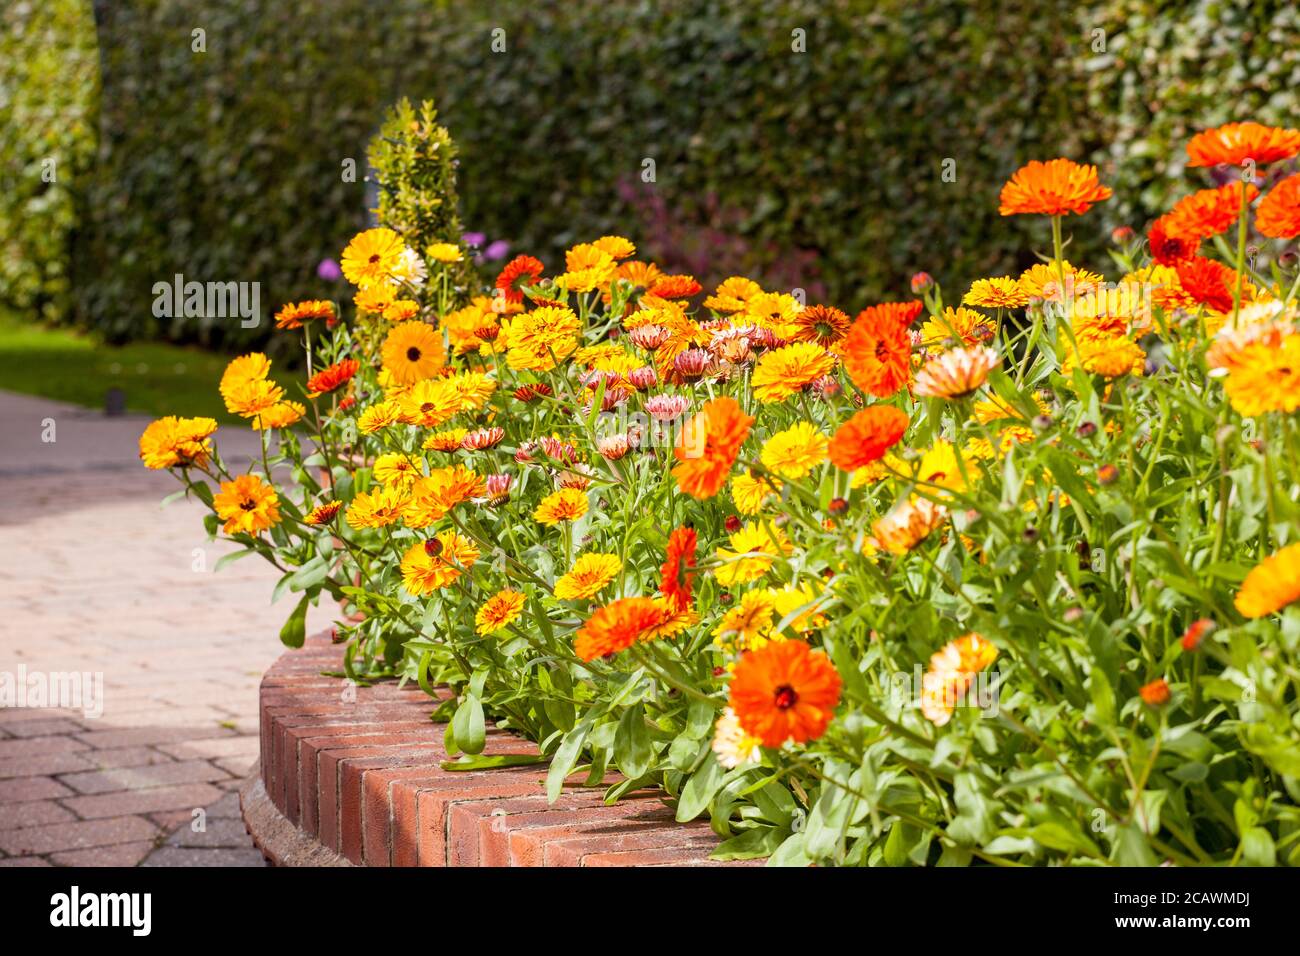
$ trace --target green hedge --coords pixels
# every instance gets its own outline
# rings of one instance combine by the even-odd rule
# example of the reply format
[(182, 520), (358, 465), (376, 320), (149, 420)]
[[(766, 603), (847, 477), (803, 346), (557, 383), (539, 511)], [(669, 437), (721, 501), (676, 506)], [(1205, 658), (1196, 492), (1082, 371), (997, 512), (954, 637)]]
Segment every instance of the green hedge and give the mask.
[[(1120, 197), (1077, 231), (1071, 256), (1097, 250), (1111, 224), (1140, 225), (1187, 181), (1176, 179), (1188, 130), (1241, 115), (1295, 124), (1296, 12), (1282, 0), (1042, 2), (1021, 8), (992, 0), (775, 0), (760, 5), (739, 0), (459, 3), (430, 0), (302, 0), (298, 3), (143, 0), (105, 6), (102, 17), (104, 150), (89, 189), (92, 216), (75, 254), (81, 320), (119, 337), (154, 333), (234, 345), (256, 336), (229, 322), (158, 322), (149, 312), (151, 284), (178, 271), (198, 280), (261, 280), (264, 311), (290, 298), (324, 291), (313, 270), (364, 222), (365, 184), (342, 182), (339, 163), (350, 156), (364, 166), (364, 144), (392, 100), (432, 97), (459, 147), (463, 223), (556, 266), (564, 246), (606, 232), (626, 233), (649, 255), (710, 282), (736, 271), (851, 308), (902, 292), (910, 272), (925, 268), (949, 284), (1022, 265), (1031, 223), (998, 221), (996, 195), (1007, 175), (1028, 158), (1062, 155), (1099, 161)], [(191, 53), (191, 29), (206, 29), (207, 53)], [(640, 182), (645, 158), (655, 160), (655, 183)], [(956, 160), (956, 182), (941, 177), (945, 158)], [(504, 30), (505, 52), (492, 52), (493, 30)], [(802, 30), (807, 52), (794, 53), (795, 30)], [(1105, 50), (1093, 49), (1098, 28), (1105, 30)]]
[(94, 155), (98, 68), (93, 20), (86, 0), (16, 0), (0, 7), (0, 302), (14, 310), (52, 320), (67, 316), (70, 291), (68, 276), (69, 245), (79, 217), (85, 175)]

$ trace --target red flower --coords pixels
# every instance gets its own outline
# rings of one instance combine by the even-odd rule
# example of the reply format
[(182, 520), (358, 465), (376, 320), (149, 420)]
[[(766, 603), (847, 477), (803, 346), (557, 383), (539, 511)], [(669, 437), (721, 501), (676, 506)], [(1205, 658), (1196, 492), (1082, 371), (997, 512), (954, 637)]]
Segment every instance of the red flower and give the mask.
[(791, 639), (774, 641), (757, 650), (745, 653), (736, 666), (730, 692), (730, 703), (745, 733), (759, 739), (764, 747), (776, 748), (791, 740), (800, 743), (820, 737), (831, 720), (841, 692), (841, 677), (824, 652), (813, 650), (806, 642)]
[(1258, 196), (1259, 190), (1252, 184), (1234, 182), (1219, 188), (1200, 190), (1178, 201), (1167, 215), (1168, 227), (1171, 232), (1188, 239), (1198, 239), (1209, 238), (1227, 231), (1240, 217), (1243, 187), (1246, 193), (1245, 201), (1248, 205)]
[(1197, 302), (1219, 312), (1230, 312), (1233, 307), (1236, 275), (1233, 270), (1215, 261), (1199, 256), (1179, 262), (1176, 266), (1179, 282), (1185, 292)]
[(331, 392), (345, 384), (355, 376), (359, 369), (360, 361), (353, 359), (344, 359), (322, 370), (314, 375), (307, 381), (306, 386), (310, 397), (314, 397)]
[(702, 285), (691, 275), (671, 275), (658, 278), (649, 289), (650, 293), (660, 298), (667, 299), (677, 299), (688, 298), (697, 294), (702, 290)]
[(507, 302), (513, 304), (523, 303), (523, 295), (518, 287), (522, 278), (525, 284), (531, 284), (541, 276), (544, 267), (541, 261), (534, 257), (520, 254), (505, 266), (496, 281), (496, 288), (502, 291)]
[[(916, 314), (908, 316), (902, 305), (888, 304), (867, 309), (860, 313), (840, 347), (843, 366), (853, 382), (860, 388), (879, 398), (886, 398), (894, 394), (908, 381), (911, 371), (911, 339), (907, 327)], [(917, 303), (916, 315), (922, 304)]]
[(666, 551), (666, 559), (661, 569), (661, 592), (679, 612), (690, 607), (696, 559), (697, 535), (692, 527), (680, 527), (671, 532)]
[(1208, 618), (1203, 618), (1195, 621), (1188, 627), (1181, 639), (1181, 644), (1184, 651), (1193, 652), (1197, 650), (1206, 636), (1216, 628), (1216, 622)]
[(1139, 692), (1143, 700), (1148, 706), (1157, 707), (1168, 703), (1171, 698), (1171, 693), (1167, 683), (1164, 679), (1158, 679), (1141, 687)]
[(1148, 231), (1148, 241), (1153, 259), (1159, 264), (1167, 266), (1175, 266), (1181, 261), (1192, 258), (1199, 250), (1200, 241), (1198, 237), (1191, 237), (1179, 234), (1174, 228), (1170, 216), (1166, 214), (1155, 221)]
[(900, 440), (907, 428), (909, 419), (905, 412), (893, 406), (874, 405), (856, 413), (838, 429), (829, 444), (829, 457), (836, 466), (845, 471), (852, 471), (878, 460), (883, 457), (887, 450)]

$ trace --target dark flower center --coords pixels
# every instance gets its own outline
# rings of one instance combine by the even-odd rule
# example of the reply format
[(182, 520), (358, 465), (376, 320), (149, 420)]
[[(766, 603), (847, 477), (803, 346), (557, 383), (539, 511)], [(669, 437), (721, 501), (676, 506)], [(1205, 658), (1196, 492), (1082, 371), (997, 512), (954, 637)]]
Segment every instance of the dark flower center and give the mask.
[(775, 690), (773, 700), (776, 707), (781, 710), (786, 710), (794, 706), (798, 699), (798, 695), (794, 688), (789, 685), (781, 685)]
[(242, 510), (247, 511), (253, 511), (256, 507), (256, 503), (251, 499), (242, 499), (239, 505)]
[(427, 540), (424, 544), (424, 549), (426, 554), (431, 557), (435, 557), (442, 553), (443, 547), (442, 542), (435, 538)]
[(412, 346), (406, 351), (407, 358), (412, 362), (418, 362), (421, 357), (421, 352), (419, 348)]
[(883, 362), (888, 358), (888, 351), (884, 341), (877, 342), (875, 349), (875, 355), (878, 361)]
[(369, 263), (374, 264), (380, 262), (381, 256), (377, 254), (374, 254), (369, 257)]

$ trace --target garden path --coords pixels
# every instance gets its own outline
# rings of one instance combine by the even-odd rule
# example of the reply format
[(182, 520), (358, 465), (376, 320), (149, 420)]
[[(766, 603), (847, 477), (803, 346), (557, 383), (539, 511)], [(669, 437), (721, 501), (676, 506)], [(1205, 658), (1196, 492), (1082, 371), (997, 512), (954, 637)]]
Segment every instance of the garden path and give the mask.
[[(283, 649), (275, 638), (291, 605), (268, 603), (276, 571), (253, 556), (212, 571), (229, 546), (206, 540), (198, 502), (179, 500), (161, 508), (160, 501), (180, 486), (169, 474), (142, 468), (135, 446), (147, 417), (114, 417), (62, 403), (0, 391), (0, 694), (25, 674), (29, 691), (53, 673), (85, 672), (102, 678), (102, 715), (89, 708), (15, 707), (0, 698), (0, 865), (136, 866), (264, 865), (239, 819), (237, 790), (258, 755), (258, 679)], [(258, 449), (255, 432), (225, 425), (217, 434), (225, 459), (240, 469)], [(309, 628), (325, 628), (334, 611), (324, 603), (309, 614)]]

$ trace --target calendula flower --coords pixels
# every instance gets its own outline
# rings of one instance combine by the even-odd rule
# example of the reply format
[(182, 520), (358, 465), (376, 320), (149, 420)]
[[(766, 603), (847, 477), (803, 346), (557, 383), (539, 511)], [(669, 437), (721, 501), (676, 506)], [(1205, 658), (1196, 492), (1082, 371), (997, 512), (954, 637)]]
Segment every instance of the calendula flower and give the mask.
[(776, 609), (775, 591), (768, 588), (758, 588), (746, 592), (740, 596), (739, 602), (725, 613), (713, 632), (715, 644), (727, 653), (738, 653), (759, 648), (771, 641), (781, 639), (774, 629)]
[(1236, 608), (1244, 616), (1251, 619), (1263, 617), (1278, 612), (1288, 605), (1300, 599), (1300, 542), (1282, 548), (1274, 554), (1266, 558), (1250, 571), (1243, 582), (1235, 599)]
[(358, 291), (353, 300), (358, 311), (381, 316), (397, 300), (398, 290), (397, 286), (391, 283), (377, 283)]
[(731, 479), (731, 494), (737, 510), (742, 514), (749, 515), (757, 514), (767, 501), (778, 498), (783, 484), (779, 479), (768, 475), (756, 476), (748, 472), (740, 472)]
[(1290, 239), (1300, 235), (1300, 173), (1286, 178), (1273, 187), (1259, 204), (1256, 214), (1255, 225), (1260, 233), (1273, 238)]
[(963, 304), (992, 308), (1001, 308), (1014, 309), (1023, 307), (1028, 301), (1028, 296), (1019, 281), (1006, 276), (976, 280), (963, 298)]
[(496, 427), (480, 428), (468, 433), (462, 438), (461, 447), (468, 451), (475, 451), (493, 447), (503, 441), (505, 436), (504, 428)]
[(520, 592), (508, 589), (504, 589), (491, 596), (478, 610), (475, 617), (476, 633), (483, 636), (502, 630), (519, 617), (525, 602), (525, 595)]
[(254, 474), (246, 474), (221, 483), (219, 492), (213, 496), (213, 507), (218, 517), (224, 522), (223, 530), (227, 535), (239, 533), (256, 535), (277, 525), (280, 520), (278, 495), (273, 487)]
[(433, 377), (445, 366), (447, 354), (442, 338), (432, 327), (424, 323), (408, 322), (393, 327), (388, 333), (381, 348), (382, 364), (398, 385), (409, 385)]
[(426, 250), (427, 257), (434, 261), (445, 264), (453, 264), (462, 260), (464, 254), (458, 244), (447, 242), (438, 242), (430, 245)]
[(980, 346), (972, 348), (959, 348), (948, 350), (929, 360), (917, 375), (913, 388), (913, 395), (949, 399), (960, 399), (973, 394), (987, 379), (989, 372), (999, 364), (1000, 359), (995, 350)]
[(1285, 334), (1257, 334), (1235, 351), (1229, 375), (1224, 384), (1225, 393), (1236, 411), (1243, 416), (1253, 417), (1272, 412), (1292, 413), (1300, 407), (1300, 334), (1293, 331)]
[(1166, 228), (1172, 233), (1190, 239), (1205, 239), (1223, 233), (1236, 223), (1240, 215), (1244, 188), (1246, 204), (1252, 202), (1259, 194), (1259, 190), (1252, 184), (1247, 184), (1237, 181), (1218, 188), (1201, 190), (1178, 201), (1164, 219)]
[(461, 449), (461, 442), (468, 432), (466, 428), (456, 428), (448, 430), (436, 432), (424, 441), (422, 447), (426, 450), (445, 452), (453, 452)]
[(1185, 631), (1180, 640), (1181, 646), (1185, 652), (1195, 652), (1207, 636), (1216, 629), (1217, 625), (1213, 619), (1201, 618), (1194, 621)]
[(391, 229), (381, 227), (364, 231), (355, 236), (344, 250), (341, 259), (341, 266), (344, 276), (354, 285), (363, 290), (387, 282), (402, 260), (406, 248), (400, 236)]
[(404, 522), (408, 527), (421, 528), (429, 526), (442, 518), (456, 505), (474, 498), (487, 496), (488, 492), (484, 479), (472, 470), (461, 465), (431, 469), (429, 476), (416, 476), (409, 488), (409, 496), (402, 515)]
[(840, 697), (841, 680), (834, 666), (823, 652), (814, 650), (800, 639), (774, 642), (743, 655), (736, 666), (730, 689), (730, 704), (743, 731), (759, 740), (764, 747), (777, 748), (790, 741), (800, 744), (820, 737), (829, 725)]
[(805, 308), (797, 314), (793, 322), (795, 329), (793, 339), (797, 342), (812, 343), (827, 348), (844, 337), (850, 328), (851, 322), (847, 314), (837, 308), (823, 305), (814, 305)]
[(359, 360), (354, 359), (344, 359), (323, 369), (312, 376), (307, 380), (306, 385), (309, 397), (315, 398), (336, 390), (349, 382), (358, 373), (360, 366)]
[(543, 307), (515, 316), (510, 320), (506, 336), (507, 364), (514, 370), (548, 371), (575, 352), (578, 348), (581, 325), (576, 314), (566, 307)]
[(300, 421), (306, 412), (306, 408), (300, 403), (292, 401), (281, 401), (252, 416), (251, 424), (254, 430), (279, 429), (288, 428)]
[(321, 526), (332, 522), (342, 507), (342, 502), (336, 500), (321, 504), (313, 508), (303, 519), (306, 524), (313, 526)]
[(719, 764), (729, 770), (740, 766), (759, 762), (761, 758), (761, 740), (747, 734), (740, 725), (739, 720), (731, 707), (726, 707), (717, 721), (711, 747)]
[(741, 529), (731, 534), (728, 539), (730, 547), (717, 549), (716, 556), (721, 563), (715, 570), (715, 576), (721, 585), (728, 586), (749, 582), (761, 577), (769, 571), (778, 557), (787, 557), (793, 553), (793, 546), (782, 528), (769, 521), (745, 524)]
[(784, 478), (793, 479), (802, 478), (826, 459), (828, 447), (828, 439), (811, 422), (800, 422), (792, 427), (773, 434), (763, 446), (761, 453), (761, 461), (766, 468)]
[(400, 567), (404, 587), (407, 592), (417, 597), (451, 585), (480, 557), (480, 551), (473, 542), (454, 531), (448, 530), (440, 533), (434, 538), (412, 545), (403, 556)]
[(554, 586), (554, 597), (563, 600), (584, 600), (593, 597), (618, 576), (622, 568), (622, 562), (617, 555), (590, 552), (579, 556), (570, 571), (558, 579)]
[(645, 289), (649, 289), (662, 273), (655, 264), (632, 260), (620, 263), (617, 268), (615, 274), (617, 278), (627, 281), (633, 287)]
[(1069, 301), (1077, 296), (1092, 291), (1104, 283), (1104, 277), (1100, 274), (1078, 269), (1067, 260), (1062, 260), (1059, 264), (1055, 261), (1036, 264), (1023, 272), (1016, 281), (1027, 302), (1041, 300), (1054, 302)]
[(888, 513), (873, 523), (872, 531), (877, 546), (894, 554), (906, 554), (944, 523), (948, 514), (944, 507), (928, 499), (917, 498), (901, 501)]
[(320, 319), (331, 320), (337, 318), (333, 303), (325, 300), (307, 300), (282, 306), (274, 316), (276, 329), (289, 330), (301, 328), (305, 322)]
[(616, 267), (615, 259), (608, 253), (592, 244), (585, 243), (574, 246), (566, 252), (566, 271), (555, 279), (555, 285), (570, 292), (581, 293), (589, 292), (605, 286), (614, 278)]
[(1251, 160), (1257, 165), (1265, 165), (1300, 154), (1300, 131), (1267, 126), (1251, 121), (1230, 123), (1196, 134), (1188, 144), (1189, 166), (1200, 167), (1223, 165), (1240, 166)]
[(1213, 260), (1198, 255), (1175, 264), (1181, 288), (1195, 301), (1217, 312), (1230, 312), (1233, 307), (1236, 278), (1235, 271)]
[(702, 287), (694, 277), (689, 275), (664, 275), (656, 278), (648, 290), (652, 295), (664, 299), (682, 299), (691, 297), (702, 291)]
[(139, 438), (139, 456), (146, 467), (155, 470), (206, 465), (212, 450), (210, 437), (218, 427), (216, 421), (210, 418), (182, 418), (174, 416), (167, 416), (151, 423)]
[(969, 347), (979, 345), (992, 339), (996, 331), (992, 320), (982, 313), (962, 307), (955, 308), (947, 307), (941, 316), (929, 318), (921, 327), (920, 344), (925, 347), (944, 345), (964, 345)]
[(414, 318), (419, 315), (419, 304), (413, 300), (403, 299), (395, 299), (383, 308), (381, 314), (384, 319), (393, 322), (403, 322)]
[(511, 260), (502, 270), (498, 276), (495, 285), (508, 303), (518, 304), (523, 302), (524, 297), (520, 287), (524, 285), (530, 285), (536, 282), (542, 274), (544, 267), (541, 261), (532, 256), (520, 255)]
[(636, 247), (630, 240), (620, 236), (607, 235), (599, 238), (591, 244), (616, 260), (627, 259), (636, 253)]
[(761, 287), (754, 281), (744, 277), (732, 276), (722, 282), (717, 288), (714, 294), (705, 300), (704, 307), (716, 312), (729, 314), (743, 311), (747, 302), (762, 292)]
[(857, 386), (872, 395), (881, 398), (890, 397), (909, 380), (911, 372), (911, 340), (906, 323), (896, 311), (878, 307), (861, 312), (838, 347), (845, 371)]
[(403, 453), (384, 453), (376, 459), (372, 467), (374, 477), (382, 484), (408, 490), (415, 480), (423, 475), (421, 464)]
[(811, 342), (797, 342), (765, 353), (756, 363), (751, 379), (755, 397), (762, 403), (779, 402), (799, 392), (812, 382), (830, 372), (834, 366), (834, 358), (818, 345)]
[(284, 400), (284, 390), (270, 379), (260, 379), (247, 382), (230, 389), (224, 396), (227, 410), (242, 417), (253, 418), (269, 410)]
[(724, 396), (709, 401), (683, 427), (674, 448), (674, 456), (678, 463), (671, 471), (681, 492), (698, 499), (711, 498), (722, 488), (755, 419), (745, 414), (733, 398)]
[(680, 527), (673, 530), (667, 543), (665, 560), (661, 568), (661, 593), (674, 609), (690, 608), (696, 561), (697, 534), (692, 527)]
[(533, 512), (534, 519), (544, 525), (552, 526), (567, 521), (574, 521), (585, 515), (588, 509), (587, 495), (584, 491), (573, 488), (563, 488), (546, 496)]
[(351, 527), (356, 530), (390, 525), (400, 520), (408, 500), (405, 490), (400, 487), (383, 486), (366, 492), (359, 492), (348, 507), (346, 514), (346, 520)]
[(1159, 264), (1172, 267), (1182, 261), (1196, 256), (1199, 250), (1200, 240), (1199, 236), (1182, 234), (1175, 229), (1170, 217), (1167, 213), (1155, 220), (1148, 232), (1148, 244), (1153, 259)]
[(425, 379), (417, 382), (398, 396), (396, 402), (400, 412), (400, 419), (403, 423), (428, 428), (438, 427), (446, 422), (461, 410), (461, 401), (446, 379)]
[(921, 709), (924, 716), (939, 727), (950, 721), (958, 701), (968, 690), (978, 673), (988, 667), (998, 656), (997, 648), (977, 633), (972, 632), (951, 642), (931, 656), (929, 668), (922, 678), (921, 695)]
[(1139, 693), (1144, 703), (1153, 708), (1167, 704), (1171, 698), (1170, 688), (1164, 679), (1157, 679), (1144, 685), (1139, 689)]
[(1117, 336), (1146, 334), (1150, 330), (1152, 323), (1150, 289), (1133, 282), (1122, 282), (1117, 285), (1092, 291), (1074, 300), (1071, 310), (1071, 326), (1076, 340), (1107, 339)]
[[(1124, 336), (1108, 336), (1083, 340), (1078, 343), (1077, 362), (1087, 372), (1111, 379), (1128, 374), (1141, 374), (1145, 366), (1146, 353), (1131, 339)], [(1067, 363), (1066, 369), (1072, 366)]]
[(224, 399), (232, 392), (252, 382), (263, 380), (269, 376), (271, 362), (264, 353), (250, 353), (231, 360), (224, 371), (219, 384), (219, 391)]
[(368, 407), (359, 415), (357, 423), (358, 431), (362, 434), (370, 434), (397, 423), (401, 417), (401, 410), (396, 402), (384, 401)]
[(814, 605), (822, 596), (810, 583), (806, 582), (798, 585), (790, 584), (772, 592), (776, 615), (779, 621), (791, 614), (800, 611), (787, 625), (791, 630), (803, 634), (824, 626), (827, 619)]
[(1065, 158), (1058, 158), (1046, 162), (1032, 161), (1020, 168), (1002, 188), (1000, 196), (1000, 214), (1004, 216), (1022, 214), (1057, 216), (1086, 213), (1093, 204), (1110, 198), (1113, 191), (1099, 183), (1096, 166), (1082, 165)]
[(831, 460), (841, 470), (854, 471), (882, 458), (888, 449), (900, 441), (908, 426), (909, 420), (905, 412), (893, 406), (873, 405), (858, 412), (839, 427), (828, 445), (828, 453)]
[(575, 653), (583, 660), (587, 661), (617, 653), (642, 640), (652, 639), (654, 630), (665, 620), (665, 608), (659, 603), (647, 597), (630, 597), (616, 600), (605, 606), (597, 609), (579, 631), (575, 640)]

